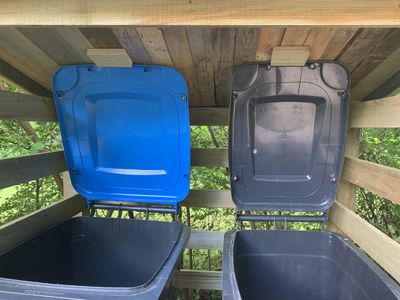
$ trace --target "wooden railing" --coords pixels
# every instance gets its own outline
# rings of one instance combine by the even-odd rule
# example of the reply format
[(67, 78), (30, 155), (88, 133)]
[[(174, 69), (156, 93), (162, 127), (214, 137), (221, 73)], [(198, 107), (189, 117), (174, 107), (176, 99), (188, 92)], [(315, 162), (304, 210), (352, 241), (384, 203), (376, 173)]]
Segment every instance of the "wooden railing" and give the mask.
[[(365, 250), (383, 268), (397, 280), (400, 281), (400, 245), (360, 217), (342, 202), (336, 202), (331, 209), (329, 222), (337, 228)], [(85, 209), (85, 201), (79, 196), (73, 196), (0, 227), (0, 252), (11, 247), (19, 242), (52, 225), (72, 217)], [(351, 186), (357, 185), (388, 199), (395, 203), (400, 203), (400, 170), (368, 162), (347, 154), (345, 161), (342, 178), (343, 183)], [(62, 151), (53, 152), (0, 160), (0, 188), (2, 188), (64, 171), (66, 167)], [(0, 119), (15, 120), (56, 121), (56, 117), (51, 99), (44, 97), (17, 94), (6, 92), (0, 92)], [(350, 124), (351, 128), (384, 127), (400, 127), (400, 96), (386, 98), (352, 104)], [(181, 270), (176, 274), (175, 281), (178, 287), (202, 289), (222, 289), (221, 272), (209, 271)], [(192, 190), (187, 198), (182, 202), (182, 206), (212, 208), (230, 208), (234, 207), (229, 191)], [(191, 108), (191, 125), (228, 125), (228, 108)], [(227, 167), (227, 151), (222, 149), (192, 149), (192, 166)], [(193, 249), (213, 249), (222, 250), (224, 232), (198, 231), (193, 231), (187, 247)]]

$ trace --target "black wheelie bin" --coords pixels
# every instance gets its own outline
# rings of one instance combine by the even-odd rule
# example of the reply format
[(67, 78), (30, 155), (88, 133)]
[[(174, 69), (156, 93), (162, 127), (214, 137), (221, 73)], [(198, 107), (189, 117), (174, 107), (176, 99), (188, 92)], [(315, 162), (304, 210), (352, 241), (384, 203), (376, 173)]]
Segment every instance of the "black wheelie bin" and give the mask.
[[(350, 77), (340, 64), (329, 62), (312, 62), (303, 67), (272, 67), (266, 63), (240, 66), (233, 77), (232, 89), (229, 142), (229, 160), (232, 196), (236, 206), (238, 221), (283, 222), (282, 230), (239, 230), (226, 233), (224, 241), (223, 272), (223, 299), (310, 300), (316, 299), (337, 300), (341, 299), (364, 300), (400, 299), (400, 287), (372, 261), (350, 242), (337, 234), (326, 231), (297, 231), (284, 229), (289, 222), (320, 222), (323, 230), (331, 205), (334, 201), (343, 162), (349, 110), (349, 95)], [(256, 211), (252, 215), (247, 211)]]
[(88, 208), (128, 211), (130, 218), (122, 218), (120, 212), (118, 218), (76, 217), (55, 226), (20, 244), (0, 255), (0, 299), (158, 299), (167, 295), (172, 282), (172, 276), (189, 236), (188, 227), (177, 222), (163, 222), (133, 219), (133, 211), (164, 213), (176, 215), (179, 201), (185, 198), (189, 190), (190, 152), (190, 134), (187, 89), (185, 81), (176, 70), (166, 67), (136, 65), (131, 68), (103, 68), (92, 65), (66, 66), (57, 71), (53, 79), (53, 88), (65, 155), (72, 183), (76, 191), (87, 199)]

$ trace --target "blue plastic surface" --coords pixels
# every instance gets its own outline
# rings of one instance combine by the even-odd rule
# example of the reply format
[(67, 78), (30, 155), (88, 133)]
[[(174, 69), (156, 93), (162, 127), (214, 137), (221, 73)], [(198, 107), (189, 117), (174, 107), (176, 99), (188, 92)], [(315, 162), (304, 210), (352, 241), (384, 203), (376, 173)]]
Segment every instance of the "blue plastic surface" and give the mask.
[(102, 68), (92, 65), (65, 66), (55, 73), (53, 80), (54, 96), (67, 164), (69, 169), (73, 187), (90, 202), (94, 200), (108, 200), (175, 205), (187, 196), (189, 189), (190, 155), (190, 130), (186, 82), (179, 72), (169, 67), (147, 66), (135, 66), (131, 68)]

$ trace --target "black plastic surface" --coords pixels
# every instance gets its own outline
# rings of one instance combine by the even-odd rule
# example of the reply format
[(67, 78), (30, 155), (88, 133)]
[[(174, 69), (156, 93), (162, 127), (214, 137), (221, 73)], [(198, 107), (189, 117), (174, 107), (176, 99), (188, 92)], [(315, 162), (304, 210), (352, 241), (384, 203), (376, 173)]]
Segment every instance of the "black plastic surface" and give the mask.
[(400, 291), (398, 285), (394, 282), (363, 254), (347, 241), (335, 234), (327, 232), (309, 231), (249, 231), (228, 232), (225, 237), (223, 268), (223, 290), (224, 300), (238, 299), (305, 300), (339, 300), (343, 299), (362, 300), (383, 300), (400, 299)]
[(343, 159), (346, 132), (348, 120), (348, 94), (349, 78), (347, 72), (341, 65), (335, 63), (319, 62), (303, 67), (274, 67), (268, 68), (264, 65), (245, 65), (238, 68), (233, 79), (231, 107), (229, 157), (232, 196), (238, 210), (293, 211), (325, 211), (332, 205), (340, 175)]
[[(68, 297), (87, 298), (91, 295), (96, 299), (111, 297), (116, 294), (120, 296), (144, 296), (148, 299), (157, 299), (161, 294), (183, 249), (188, 237), (188, 230), (186, 226), (175, 222), (160, 222), (125, 219), (79, 217), (67, 221), (44, 232), (0, 256), (0, 290), (4, 292), (9, 284), (14, 282), (22, 287), (29, 281), (34, 283), (33, 290), (38, 289), (37, 295), (55, 292), (68, 295)], [(85, 294), (85, 289), (89, 289), (90, 293)], [(20, 287), (13, 290), (19, 291)]]

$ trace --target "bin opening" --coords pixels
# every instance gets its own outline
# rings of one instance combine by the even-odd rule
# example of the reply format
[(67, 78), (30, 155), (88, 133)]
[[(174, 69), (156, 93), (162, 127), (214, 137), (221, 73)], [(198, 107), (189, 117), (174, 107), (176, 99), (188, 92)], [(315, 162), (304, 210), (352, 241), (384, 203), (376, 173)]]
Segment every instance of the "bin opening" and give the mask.
[(79, 217), (69, 220), (35, 237), (0, 256), (0, 277), (36, 282), (57, 284), (104, 287), (134, 287), (146, 285), (155, 277), (170, 255), (180, 236), (182, 224), (174, 222), (161, 222), (126, 219)]

